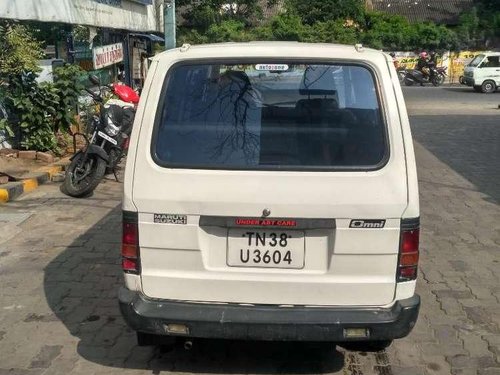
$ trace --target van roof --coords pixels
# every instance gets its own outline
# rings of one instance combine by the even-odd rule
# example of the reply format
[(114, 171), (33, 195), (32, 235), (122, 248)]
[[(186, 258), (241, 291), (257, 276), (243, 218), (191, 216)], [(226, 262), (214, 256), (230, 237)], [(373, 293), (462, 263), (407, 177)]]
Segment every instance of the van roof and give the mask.
[(155, 56), (152, 60), (160, 62), (173, 59), (178, 60), (204, 58), (239, 58), (243, 57), (296, 58), (335, 58), (355, 60), (371, 60), (383, 58), (384, 60), (388, 59), (388, 55), (380, 51), (368, 48), (365, 48), (360, 45), (348, 45), (321, 43), (254, 41), (256, 42), (234, 43), (224, 43), (197, 45), (192, 45), (186, 44), (179, 48), (166, 51)]

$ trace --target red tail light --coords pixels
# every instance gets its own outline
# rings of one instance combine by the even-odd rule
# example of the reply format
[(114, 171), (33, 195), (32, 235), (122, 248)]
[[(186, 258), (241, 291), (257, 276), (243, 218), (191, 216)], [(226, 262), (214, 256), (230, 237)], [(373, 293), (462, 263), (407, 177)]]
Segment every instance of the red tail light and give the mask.
[(124, 272), (138, 274), (140, 273), (140, 262), (138, 230), (138, 216), (136, 212), (123, 211), (123, 221), (122, 244), (121, 252), (122, 258), (122, 268)]
[(398, 266), (397, 277), (397, 282), (415, 280), (417, 276), (417, 270), (419, 258), (419, 219), (403, 219), (401, 226), (401, 235)]

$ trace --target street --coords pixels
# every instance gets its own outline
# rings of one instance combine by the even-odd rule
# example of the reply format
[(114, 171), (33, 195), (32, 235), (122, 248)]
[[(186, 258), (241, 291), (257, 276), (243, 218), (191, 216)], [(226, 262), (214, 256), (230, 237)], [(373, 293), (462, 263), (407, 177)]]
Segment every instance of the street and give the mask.
[(420, 374), (500, 375), (500, 108), (500, 93), (486, 95), (473, 92), (470, 87), (403, 87), (415, 142), (420, 188), (421, 220), (421, 259), (417, 291), (423, 299), (418, 324), (407, 338), (397, 340), (385, 351), (375, 353), (354, 351), (350, 348), (328, 344), (266, 343), (196, 340), (190, 352), (179, 346), (170, 351), (157, 347), (137, 347), (135, 334), (125, 326), (118, 309), (117, 291), (121, 283), (120, 252), (121, 230), (121, 184), (109, 175), (89, 199), (72, 199), (62, 194), (57, 183), (47, 184), (17, 200), (0, 207), (0, 375), (63, 374), (154, 374), (181, 373), (214, 374), (265, 374), (282, 373), (305, 374), (407, 375)]

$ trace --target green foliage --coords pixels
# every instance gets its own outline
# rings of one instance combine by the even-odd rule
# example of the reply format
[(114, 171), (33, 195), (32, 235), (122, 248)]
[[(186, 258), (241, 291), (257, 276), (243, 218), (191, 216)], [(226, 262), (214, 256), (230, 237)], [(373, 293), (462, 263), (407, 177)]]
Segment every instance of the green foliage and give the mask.
[(68, 131), (71, 125), (76, 123), (75, 122), (76, 109), (79, 96), (84, 87), (79, 79), (83, 73), (80, 67), (76, 65), (67, 64), (66, 66), (56, 68), (54, 74), (54, 82), (52, 90), (57, 96), (57, 100), (56, 111), (54, 115), (54, 131), (58, 132), (59, 130)]
[(185, 27), (187, 28), (179, 28), (177, 35), (177, 44), (182, 45), (187, 43), (190, 44), (205, 44), (210, 42), (207, 37), (203, 33), (198, 31), (197, 29), (193, 28)]
[(432, 50), (456, 48), (457, 42), (455, 34), (444, 26), (438, 26), (432, 23), (409, 23), (403, 16), (392, 15), (376, 12), (367, 12), (365, 16), (365, 31), (362, 35), (361, 39), (362, 43), (373, 48), (389, 50), (418, 50), (423, 49)]
[(288, 13), (276, 16), (270, 20), (268, 27), (263, 27), (261, 31), (262, 33), (260, 39), (265, 39), (261, 37), (266, 35), (268, 40), (297, 41), (302, 41), (307, 33), (307, 27), (302, 24), (300, 17)]
[(236, 20), (225, 20), (218, 24), (214, 24), (210, 26), (206, 33), (206, 36), (210, 42), (225, 42), (229, 41), (240, 42), (251, 40), (249, 34), (245, 32), (245, 25), (243, 22)]
[(180, 8), (185, 7), (186, 11), (181, 15), (189, 22), (190, 26), (200, 30), (207, 30), (213, 25), (221, 23), (228, 20), (236, 20), (248, 25), (262, 16), (262, 9), (259, 2), (254, 0), (235, 0), (228, 2), (225, 0), (177, 0), (176, 5)]
[(0, 125), (0, 129), (5, 131), (9, 136), (13, 137), (18, 133), (20, 136), (20, 146), (26, 149), (45, 151), (55, 149), (57, 145), (53, 130), (53, 118), (56, 113), (57, 95), (50, 85), (39, 85), (36, 81), (36, 73), (26, 73), (21, 76), (12, 77), (10, 81), (8, 90), (4, 90), (3, 96), (6, 104), (12, 113), (16, 113), (19, 121), (16, 123), (9, 123), (5, 121)]
[(292, 12), (300, 16), (302, 20), (305, 24), (312, 25), (318, 22), (324, 22), (342, 19), (343, 20), (348, 19), (358, 21), (362, 21), (364, 12), (364, 0), (310, 0), (306, 1), (302, 0), (287, 0), (287, 9)]
[(414, 31), (411, 33), (412, 38), (409, 42), (409, 46), (413, 49), (425, 49), (429, 50), (448, 49), (454, 49), (457, 44), (457, 40), (455, 34), (444, 26), (440, 25), (438, 26), (432, 23), (417, 23), (411, 25)]
[(31, 31), (27, 27), (17, 24), (1, 23), (0, 28), (0, 78), (5, 84), (1, 85), (0, 95), (8, 111), (11, 115), (8, 120), (4, 119), (0, 123), (0, 127), (12, 140), (17, 141), (22, 148), (43, 151), (51, 150), (55, 151), (57, 147), (55, 133), (61, 130), (67, 131), (74, 120), (77, 98), (82, 87), (78, 80), (81, 73), (80, 67), (69, 65), (56, 69), (54, 84), (46, 83), (40, 84), (36, 81), (38, 69), (38, 60), (43, 56), (40, 44), (34, 38)]
[(38, 60), (42, 58), (43, 52), (40, 43), (32, 35), (28, 28), (22, 25), (5, 22), (0, 22), (0, 76), (4, 79), (8, 79), (8, 77), (22, 74), (25, 70), (35, 72), (39, 70), (38, 65)]
[(323, 22), (318, 22), (311, 26), (309, 34), (304, 41), (313, 42), (337, 43), (346, 44), (354, 44), (359, 42), (360, 34), (359, 27), (355, 24), (348, 25), (344, 20), (330, 20)]
[(410, 41), (416, 38), (415, 31), (414, 29), (404, 17), (375, 12), (368, 12), (365, 16), (365, 28), (366, 32), (362, 35), (362, 41), (364, 44), (377, 49), (387, 49), (391, 50), (402, 49), (407, 49), (411, 43)]
[(460, 17), (459, 25), (457, 31), (458, 40), (460, 41), (460, 47), (465, 48), (469, 47), (476, 48), (480, 48), (487, 44), (492, 39), (495, 37), (500, 38), (500, 2), (493, 0), (491, 1), (484, 1), (478, 4), (469, 11), (463, 13)]

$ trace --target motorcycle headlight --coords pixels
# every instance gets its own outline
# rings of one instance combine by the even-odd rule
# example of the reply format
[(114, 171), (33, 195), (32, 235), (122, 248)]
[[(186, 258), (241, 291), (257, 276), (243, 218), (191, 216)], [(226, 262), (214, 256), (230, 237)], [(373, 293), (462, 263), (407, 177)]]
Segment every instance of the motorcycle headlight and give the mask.
[(108, 135), (112, 137), (116, 136), (119, 132), (120, 129), (119, 126), (118, 126), (113, 123), (113, 119), (109, 116), (107, 116), (106, 120), (107, 124), (104, 130)]

